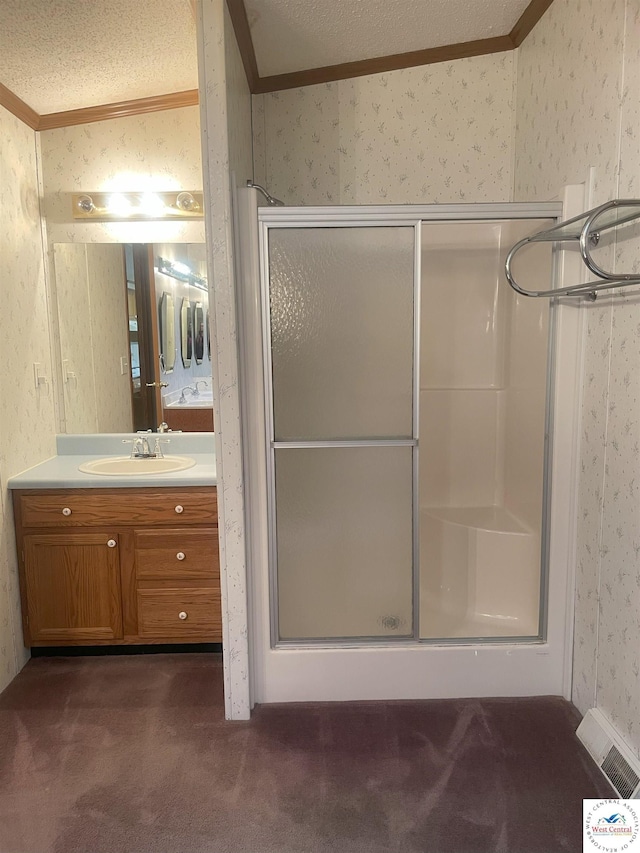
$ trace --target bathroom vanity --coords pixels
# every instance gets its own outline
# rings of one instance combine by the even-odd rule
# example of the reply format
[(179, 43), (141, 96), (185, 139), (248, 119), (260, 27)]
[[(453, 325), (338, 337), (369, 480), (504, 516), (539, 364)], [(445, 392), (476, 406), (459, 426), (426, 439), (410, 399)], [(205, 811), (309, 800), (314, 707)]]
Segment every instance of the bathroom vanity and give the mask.
[(13, 495), (25, 641), (28, 646), (62, 646), (221, 642), (221, 615), (215, 463), (212, 435), (172, 437), (181, 453), (188, 453), (195, 462), (189, 469), (167, 473), (148, 473), (140, 459), (140, 473), (107, 477), (80, 471), (90, 461), (106, 457), (105, 447), (118, 448), (111, 435), (101, 446), (97, 436), (59, 436), (58, 456), (10, 480)]

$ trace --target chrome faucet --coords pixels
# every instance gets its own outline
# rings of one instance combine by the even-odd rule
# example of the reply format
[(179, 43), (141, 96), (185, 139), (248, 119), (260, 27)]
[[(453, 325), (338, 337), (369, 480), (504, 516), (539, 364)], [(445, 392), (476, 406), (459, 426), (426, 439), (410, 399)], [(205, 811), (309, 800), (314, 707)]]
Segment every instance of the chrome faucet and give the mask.
[(199, 396), (199, 391), (195, 388), (191, 386), (187, 386), (182, 389), (182, 392), (179, 400), (179, 404), (183, 404), (186, 403), (187, 399), (184, 392), (190, 391), (193, 396)]
[(198, 388), (199, 384), (203, 384), (206, 389), (208, 386), (208, 382), (205, 380), (197, 380), (195, 383), (195, 391), (197, 396), (199, 394), (199, 390)]
[(170, 439), (166, 439), (162, 438), (158, 435), (154, 436), (154, 447), (151, 451), (149, 440), (146, 435), (140, 435), (131, 439), (123, 439), (122, 444), (132, 444), (130, 459), (147, 459), (164, 458), (164, 456), (161, 445), (170, 443)]
[(132, 456), (136, 458), (148, 458), (153, 455), (150, 449), (149, 442), (146, 437), (140, 436), (134, 440), (133, 447)]

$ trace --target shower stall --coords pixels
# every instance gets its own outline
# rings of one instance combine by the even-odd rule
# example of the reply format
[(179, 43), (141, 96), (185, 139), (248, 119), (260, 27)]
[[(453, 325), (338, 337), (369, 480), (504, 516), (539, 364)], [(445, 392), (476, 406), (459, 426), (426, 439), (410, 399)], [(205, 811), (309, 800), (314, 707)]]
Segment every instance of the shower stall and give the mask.
[[(560, 670), (548, 643), (548, 524), (554, 309), (549, 300), (530, 300), (513, 292), (504, 278), (504, 260), (513, 243), (557, 222), (563, 209), (559, 203), (342, 208), (257, 208), (255, 195), (239, 200), (244, 236), (240, 307), (245, 398), (247, 495), (250, 536), (253, 690), (256, 701), (325, 698), (374, 698), (557, 692), (551, 683)], [(519, 277), (533, 285), (553, 286), (555, 259), (548, 244), (534, 243), (519, 260)], [(529, 666), (528, 691), (521, 676), (504, 685), (498, 669), (514, 674)], [(323, 684), (321, 697), (312, 685)]]

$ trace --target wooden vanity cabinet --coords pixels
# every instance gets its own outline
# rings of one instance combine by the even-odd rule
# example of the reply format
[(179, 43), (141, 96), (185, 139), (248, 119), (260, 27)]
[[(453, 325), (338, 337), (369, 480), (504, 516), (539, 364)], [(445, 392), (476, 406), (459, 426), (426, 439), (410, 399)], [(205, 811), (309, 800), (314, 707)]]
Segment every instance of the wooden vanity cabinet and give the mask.
[(13, 492), (25, 642), (28, 646), (45, 646), (209, 642), (221, 642), (221, 616), (216, 487), (192, 487), (188, 488), (17, 490)]

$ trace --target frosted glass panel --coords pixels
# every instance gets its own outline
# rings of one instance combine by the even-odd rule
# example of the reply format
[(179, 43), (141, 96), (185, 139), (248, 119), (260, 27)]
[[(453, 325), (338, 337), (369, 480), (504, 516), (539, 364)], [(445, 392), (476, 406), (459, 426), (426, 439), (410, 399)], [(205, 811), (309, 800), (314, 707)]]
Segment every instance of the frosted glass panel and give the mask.
[(269, 233), (271, 325), (275, 440), (383, 437), (412, 437), (414, 228), (400, 227), (271, 229)]
[(276, 503), (279, 621), (280, 639), (383, 636), (399, 636), (412, 634), (412, 449), (408, 447), (351, 447), (347, 448), (280, 449), (276, 451)]

